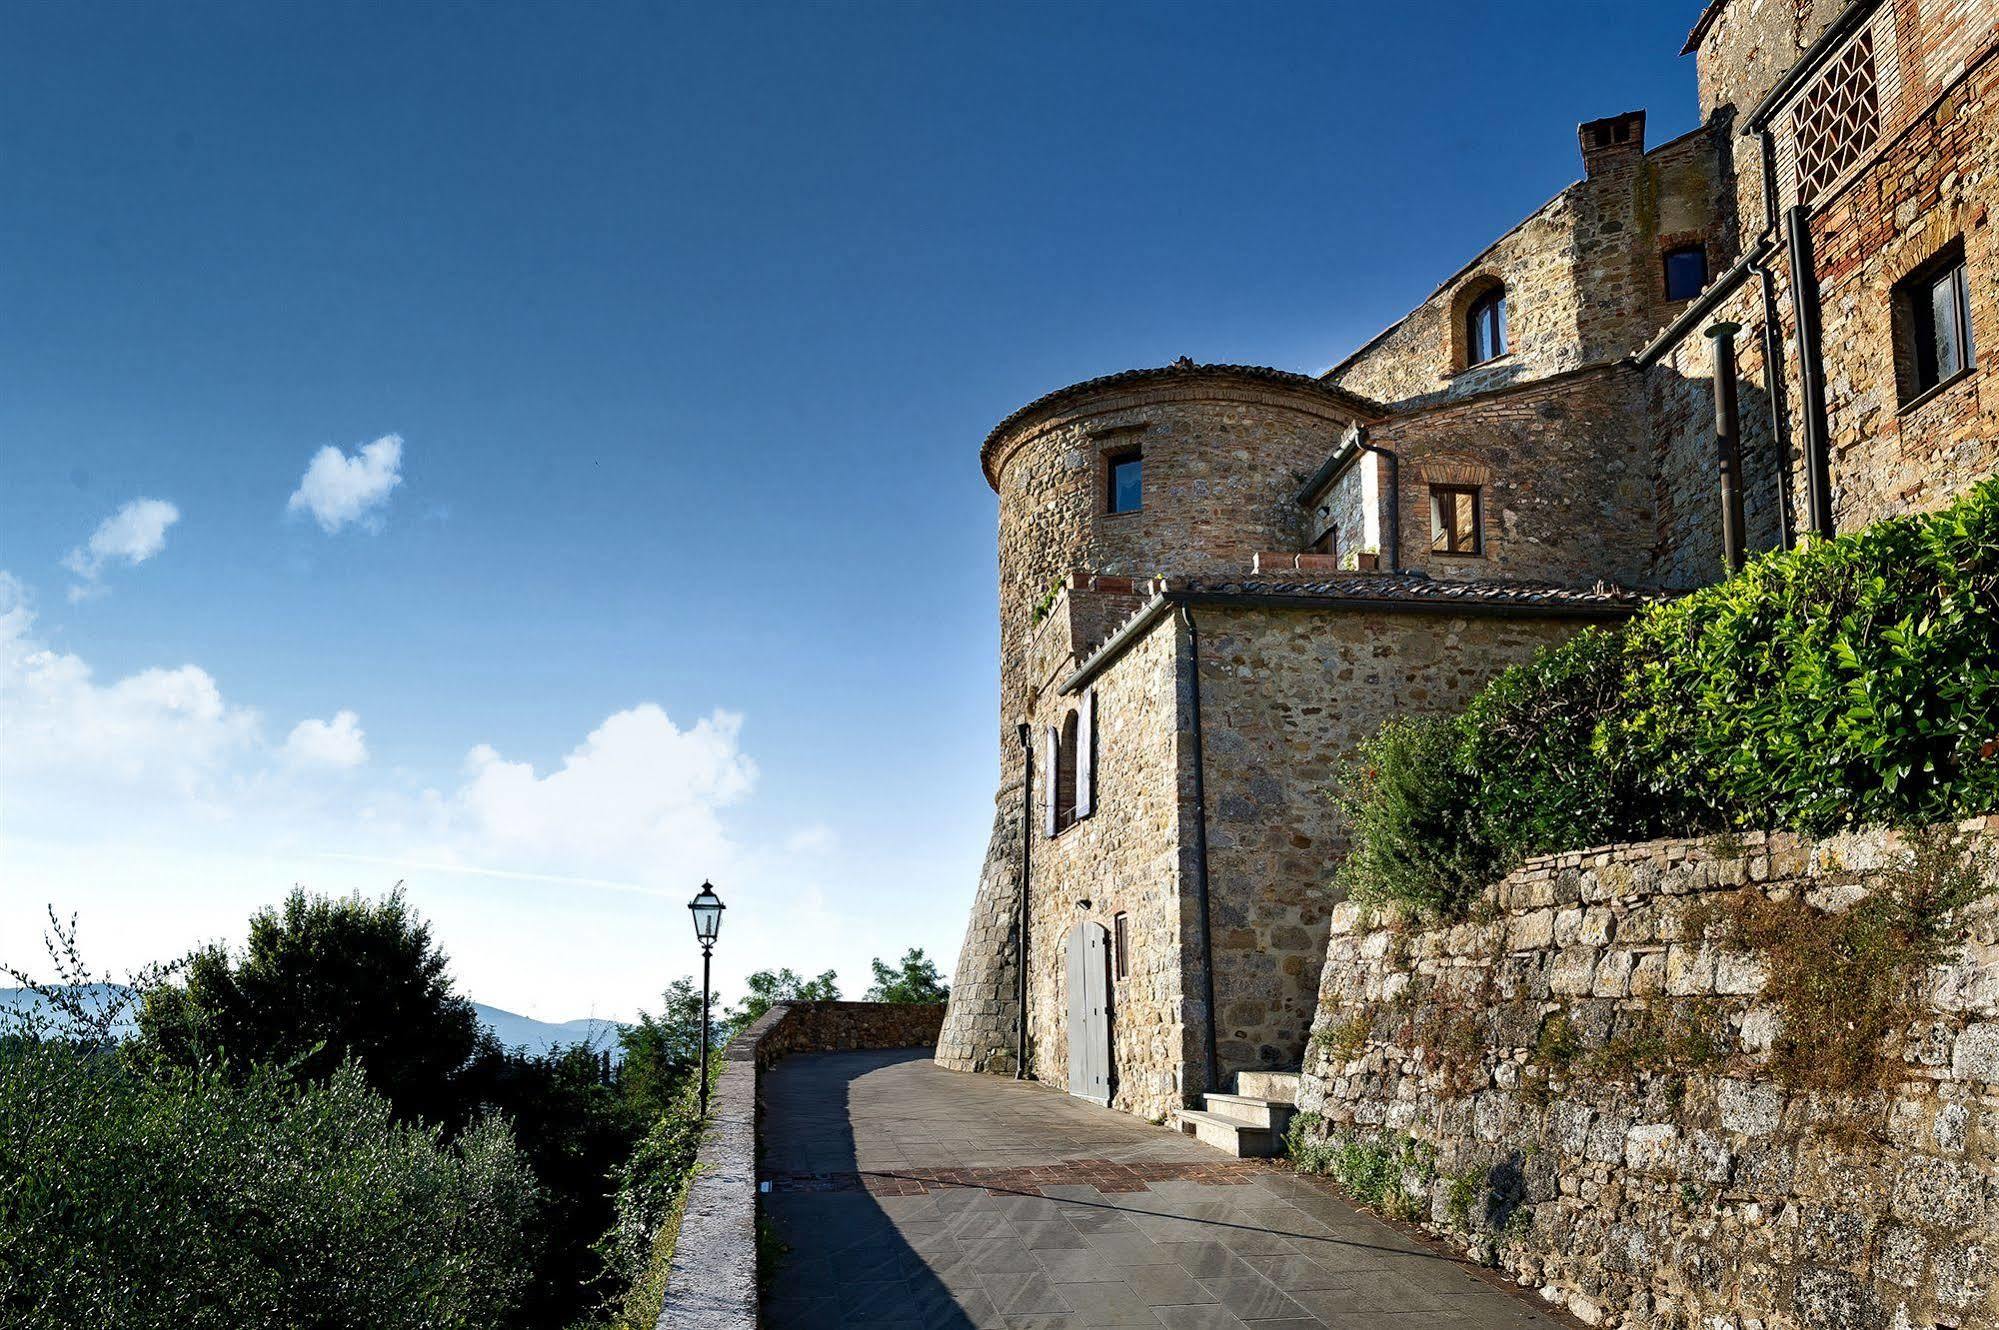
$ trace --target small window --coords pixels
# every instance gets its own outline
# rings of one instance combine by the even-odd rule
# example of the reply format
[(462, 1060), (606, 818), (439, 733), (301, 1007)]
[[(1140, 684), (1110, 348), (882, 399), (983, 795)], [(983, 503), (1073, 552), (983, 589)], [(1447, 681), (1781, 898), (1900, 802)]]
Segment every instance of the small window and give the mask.
[(1126, 913), (1120, 912), (1114, 916), (1113, 938), (1114, 942), (1114, 968), (1115, 978), (1122, 980), (1129, 977), (1129, 936), (1128, 917)]
[(1328, 528), (1313, 541), (1310, 549), (1310, 553), (1333, 556), (1338, 554), (1338, 538), (1337, 528)]
[(1466, 364), (1468, 368), (1496, 358), (1507, 353), (1507, 316), (1505, 290), (1497, 287), (1474, 300), (1467, 311), (1465, 332)]
[(1666, 298), (1670, 300), (1687, 300), (1698, 296), (1708, 282), (1707, 260), (1704, 246), (1692, 245), (1671, 249), (1664, 256), (1664, 269)]
[(1910, 401), (1975, 366), (1975, 352), (1969, 308), (1967, 273), (1961, 247), (1955, 245), (1946, 255), (1918, 270), (1896, 287), (1895, 298), (1904, 403)]
[(1432, 552), (1440, 554), (1463, 556), (1476, 556), (1482, 553), (1481, 514), (1478, 487), (1452, 486), (1431, 486), (1431, 501), (1433, 528)]
[(1125, 513), (1138, 511), (1142, 505), (1142, 454), (1135, 450), (1111, 456), (1107, 461), (1108, 483), (1108, 511), (1112, 513)]

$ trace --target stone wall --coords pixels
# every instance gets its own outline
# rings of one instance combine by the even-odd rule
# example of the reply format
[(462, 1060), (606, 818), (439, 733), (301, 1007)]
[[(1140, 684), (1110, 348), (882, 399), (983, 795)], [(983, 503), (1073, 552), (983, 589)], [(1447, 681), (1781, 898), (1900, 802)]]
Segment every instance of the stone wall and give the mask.
[[(1706, 243), (1712, 272), (1732, 259), (1733, 237), (1720, 208), (1723, 188), (1711, 135), (1702, 130), (1645, 153), (1640, 142), (1592, 157), (1589, 176), (1567, 188), (1497, 241), (1393, 326), (1328, 373), (1328, 381), (1399, 408), (1470, 396), (1623, 358), (1636, 350), (1684, 306), (1664, 299), (1662, 255), (1670, 244)], [(1461, 324), (1473, 298), (1496, 282), (1506, 287), (1509, 350), (1497, 360), (1466, 367)]]
[(757, 1232), (757, 1134), (760, 1124), (758, 1084), (761, 1071), (787, 1053), (934, 1046), (944, 1014), (943, 1005), (845, 1002), (780, 1003), (735, 1036), (719, 1054), (721, 1062), (710, 1101), (709, 1125), (701, 1144), (669, 1270), (657, 1330), (755, 1330), (759, 1323), (759, 1265), (762, 1255)]
[(996, 798), (993, 828), (956, 967), (948, 1005), (937, 1040), (937, 1062), (953, 1070), (1009, 1074), (1015, 1070), (1019, 1003), (1018, 913), (1022, 836), (1021, 783), (1017, 781), (1002, 787)]
[(1500, 670), (1577, 631), (1572, 621), (1512, 617), (1206, 607), (1195, 611), (1199, 628), (1210, 894), (1218, 1008), (1217, 1051), (1225, 1087), (1235, 1071), (1296, 1068), (1306, 1048), (1332, 904), (1328, 878), (1346, 848), (1345, 830), (1329, 795), (1352, 748), (1392, 717), (1458, 710)]
[[(1021, 718), (1034, 687), (1019, 671), (1037, 624), (1035, 609), (1056, 582), (1076, 570), (1146, 579), (1160, 573), (1247, 572), (1257, 551), (1303, 548), (1305, 512), (1295, 501), (1296, 489), (1327, 459), (1355, 416), (1309, 382), (1291, 386), (1196, 367), (1178, 376), (1087, 394), (1056, 412), (1034, 415), (998, 443), (992, 458), (1000, 502), (999, 529), (1002, 766), (1002, 780), (1016, 778), (1019, 759), (1010, 728)], [(1135, 446), (1143, 450), (1143, 507), (1133, 513), (1107, 513), (1107, 456)]]
[[(1424, 927), (1383, 925), (1350, 903), (1336, 911), (1300, 1104), (1349, 1139), (1405, 1133), (1419, 1143), (1402, 1178), (1433, 1228), (1455, 1234), (1591, 1324), (1777, 1330), (1968, 1329), (1999, 1326), (1999, 901), (1991, 896), (1961, 912), (1962, 948), (1918, 976), (1913, 1004), (1886, 1044), (1888, 1066), (1850, 1089), (1810, 1089), (1792, 1068), (1832, 1054), (1832, 1032), (1784, 1030), (1784, 992), (1772, 992), (1767, 953), (1743, 952), (1718, 924), (1748, 896), (1837, 913), (1907, 880), (1907, 844), (1893, 833), (1864, 832), (1813, 842), (1789, 835), (1745, 835), (1733, 843), (1670, 840), (1536, 859), (1488, 890), (1461, 924)], [(1860, 989), (1868, 957), (1850, 952), (1821, 982)], [(1999, 842), (1997, 817), (1964, 827), (1978, 846)], [(1787, 1039), (1802, 1049), (1789, 1065), (1775, 1060)]]
[[(1761, 331), (1764, 321), (1760, 281), (1751, 279), (1720, 304), (1700, 328), (1668, 350), (1644, 372), (1645, 405), (1652, 432), (1655, 484), (1652, 583), (1680, 591), (1709, 584), (1723, 575), (1720, 484), (1713, 397), (1713, 343), (1704, 330), (1723, 319), (1742, 325), (1736, 343), (1746, 550), (1751, 554), (1784, 547), (1784, 488), (1795, 450), (1786, 450), (1777, 433), (1773, 394)], [(1776, 390), (1795, 402), (1796, 389), (1786, 381)]]
[[(1495, 673), (1577, 630), (1573, 620), (1541, 617), (1205, 605), (1193, 611), (1200, 636), (1202, 745), (1219, 1065), (1225, 1084), (1236, 1070), (1297, 1067), (1309, 1031), (1328, 920), (1327, 879), (1345, 841), (1328, 792), (1352, 747), (1392, 716), (1458, 709)], [(1191, 694), (1184, 680), (1189, 644), (1181, 618), (1171, 613), (1093, 679), (1098, 730), (1095, 811), (1052, 838), (1035, 825), (1030, 879), (1029, 1024), (1031, 1071), (1055, 1087), (1068, 1084), (1066, 937), (1086, 918), (1113, 930), (1119, 913), (1127, 917), (1130, 974), (1113, 982), (1114, 1108), (1158, 1118), (1204, 1090), (1206, 989), (1198, 907)], [(1034, 706), (1037, 734), (1078, 704), (1057, 691), (1058, 671)]]
[[(1182, 868), (1185, 819), (1183, 770), (1188, 762), (1184, 713), (1176, 696), (1177, 622), (1169, 619), (1109, 666), (1095, 681), (1097, 742), (1095, 810), (1051, 839), (1039, 823), (1034, 828), (1030, 881), (1029, 1026), (1031, 1068), (1039, 1080), (1066, 1088), (1068, 1067), (1066, 946), (1070, 929), (1087, 918), (1111, 930), (1120, 912), (1128, 916), (1129, 976), (1112, 982), (1113, 1106), (1151, 1118), (1181, 1105), (1180, 1067), (1200, 1063), (1198, 1037), (1206, 1018), (1186, 980), (1187, 958), (1196, 946), (1195, 922)], [(1037, 735), (1077, 704), (1050, 688), (1035, 706)], [(1037, 793), (1050, 773), (1036, 768)]]
[(743, 1034), (755, 1049), (755, 1058), (761, 1069), (787, 1054), (904, 1048), (935, 1048), (945, 1015), (945, 1003), (929, 1004), (840, 1001), (791, 1002), (775, 1008)]
[[(1401, 567), (1439, 578), (1516, 578), (1586, 585), (1598, 579), (1636, 588), (1653, 585), (1654, 497), (1652, 442), (1647, 438), (1642, 378), (1627, 366), (1618, 363), (1385, 420), (1369, 430), (1370, 441), (1399, 458)], [(1432, 554), (1431, 484), (1477, 485), (1483, 515), (1484, 547), (1478, 556)]]

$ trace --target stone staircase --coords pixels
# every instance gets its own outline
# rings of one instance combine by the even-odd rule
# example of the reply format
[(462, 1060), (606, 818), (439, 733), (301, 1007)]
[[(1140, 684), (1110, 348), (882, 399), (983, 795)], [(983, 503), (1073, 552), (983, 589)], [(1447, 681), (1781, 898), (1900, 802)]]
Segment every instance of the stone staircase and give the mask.
[(1284, 1134), (1296, 1107), (1299, 1072), (1243, 1072), (1236, 1073), (1236, 1093), (1209, 1093), (1204, 1096), (1205, 1110), (1176, 1110), (1173, 1125), (1203, 1142), (1236, 1157), (1269, 1157), (1280, 1153)]

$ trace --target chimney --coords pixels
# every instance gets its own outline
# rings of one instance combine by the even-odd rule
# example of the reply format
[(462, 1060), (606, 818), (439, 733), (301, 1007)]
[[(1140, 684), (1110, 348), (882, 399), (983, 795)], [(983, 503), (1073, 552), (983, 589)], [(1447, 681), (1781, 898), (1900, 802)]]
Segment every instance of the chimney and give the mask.
[(1583, 123), (1579, 126), (1578, 135), (1586, 176), (1593, 177), (1643, 156), (1646, 113), (1643, 109)]

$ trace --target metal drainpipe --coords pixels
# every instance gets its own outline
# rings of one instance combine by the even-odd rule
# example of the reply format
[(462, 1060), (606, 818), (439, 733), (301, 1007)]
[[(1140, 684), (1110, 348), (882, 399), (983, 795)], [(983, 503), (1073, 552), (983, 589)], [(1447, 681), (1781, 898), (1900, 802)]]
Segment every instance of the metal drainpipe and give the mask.
[(1216, 1032), (1217, 1020), (1211, 928), (1199, 668), (1199, 642), (1197, 628), (1189, 607), (1183, 603), (1179, 610), (1188, 635), (1189, 695), (1193, 745), (1193, 778), (1196, 890), (1200, 948), (1203, 970), (1203, 994), (1206, 1010), (1204, 1037), (1204, 1092), (1220, 1092)]
[(1826, 409), (1822, 359), (1819, 298), (1809, 226), (1809, 211), (1804, 205), (1794, 205), (1786, 215), (1793, 300), (1796, 316), (1803, 414), (1808, 520), (1810, 531), (1825, 539), (1835, 534), (1831, 504)]
[(1725, 566), (1730, 574), (1740, 570), (1745, 562), (1737, 372), (1734, 338), (1741, 325), (1720, 320), (1705, 331), (1713, 343), (1713, 385), (1717, 455), (1722, 505), (1722, 536)]
[(1763, 305), (1763, 348), (1766, 388), (1769, 398), (1776, 466), (1777, 497), (1781, 544), (1784, 549), (1794, 548), (1796, 541), (1791, 451), (1783, 348), (1774, 277), (1767, 266), (1759, 265)]
[(1027, 1079), (1027, 1027), (1030, 864), (1033, 840), (1033, 783), (1034, 763), (1031, 725), (1024, 721), (1019, 723), (1017, 731), (1023, 754), (1022, 808), (1023, 830), (1017, 926), (1017, 973), (1016, 1080)]

